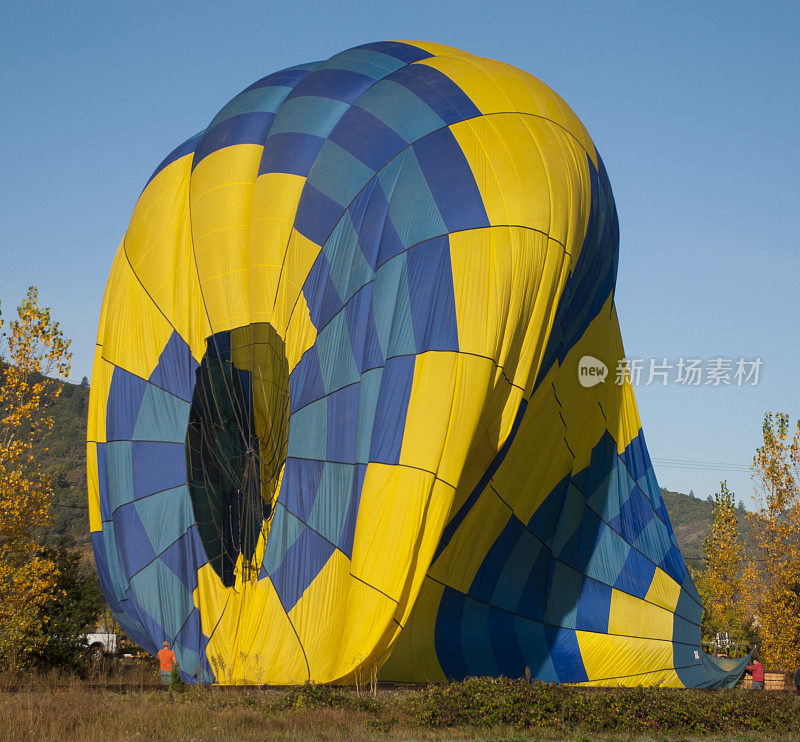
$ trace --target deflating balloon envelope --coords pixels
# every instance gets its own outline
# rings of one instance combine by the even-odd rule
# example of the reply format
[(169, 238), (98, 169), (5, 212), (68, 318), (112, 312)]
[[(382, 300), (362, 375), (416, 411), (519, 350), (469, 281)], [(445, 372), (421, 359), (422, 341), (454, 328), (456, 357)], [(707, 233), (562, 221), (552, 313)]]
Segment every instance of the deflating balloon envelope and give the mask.
[[(538, 79), (505, 64), (428, 42), (378, 42), (266, 76), (232, 99), (203, 130), (164, 158), (144, 188), (111, 270), (101, 315), (91, 393), (88, 456), (92, 542), (104, 593), (124, 630), (152, 654), (167, 638), (188, 681), (230, 683), (346, 682), (379, 666), (386, 680), (439, 680), (475, 675), (532, 676), (546, 681), (620, 684), (719, 685), (729, 677), (699, 654), (701, 604), (675, 540), (649, 458), (629, 382), (614, 375), (624, 355), (614, 303), (619, 228), (609, 180), (592, 141), (570, 108)], [(610, 371), (600, 380), (581, 384), (579, 362), (587, 356)]]

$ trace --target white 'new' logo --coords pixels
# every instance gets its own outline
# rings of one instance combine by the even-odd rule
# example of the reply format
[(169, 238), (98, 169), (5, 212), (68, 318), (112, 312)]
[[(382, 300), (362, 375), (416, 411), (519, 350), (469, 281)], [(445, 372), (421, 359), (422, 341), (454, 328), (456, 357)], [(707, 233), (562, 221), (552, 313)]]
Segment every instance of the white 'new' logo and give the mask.
[(578, 379), (580, 384), (584, 387), (592, 387), (605, 381), (608, 373), (608, 367), (601, 361), (591, 356), (587, 355), (581, 358), (578, 365)]

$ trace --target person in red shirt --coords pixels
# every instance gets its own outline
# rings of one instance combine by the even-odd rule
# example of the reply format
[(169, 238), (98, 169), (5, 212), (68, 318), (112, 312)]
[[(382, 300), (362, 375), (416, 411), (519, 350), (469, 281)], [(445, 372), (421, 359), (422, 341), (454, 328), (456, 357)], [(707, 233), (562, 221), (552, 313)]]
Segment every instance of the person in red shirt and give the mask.
[(165, 685), (171, 684), (173, 669), (178, 669), (178, 664), (176, 655), (170, 648), (169, 642), (165, 640), (163, 643), (163, 647), (157, 654), (160, 665), (160, 673), (162, 681)]
[(752, 665), (748, 665), (745, 669), (752, 672), (752, 680), (751, 689), (764, 689), (764, 668), (762, 663), (756, 658)]

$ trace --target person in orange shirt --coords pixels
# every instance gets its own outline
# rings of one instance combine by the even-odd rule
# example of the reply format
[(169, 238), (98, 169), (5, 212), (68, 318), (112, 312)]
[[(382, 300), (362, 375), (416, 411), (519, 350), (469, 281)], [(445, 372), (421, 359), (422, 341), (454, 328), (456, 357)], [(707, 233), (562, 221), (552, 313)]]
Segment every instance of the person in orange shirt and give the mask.
[(169, 642), (165, 640), (163, 643), (163, 647), (157, 654), (160, 665), (160, 673), (162, 681), (165, 685), (171, 684), (173, 669), (178, 669), (178, 664), (176, 654), (170, 648)]

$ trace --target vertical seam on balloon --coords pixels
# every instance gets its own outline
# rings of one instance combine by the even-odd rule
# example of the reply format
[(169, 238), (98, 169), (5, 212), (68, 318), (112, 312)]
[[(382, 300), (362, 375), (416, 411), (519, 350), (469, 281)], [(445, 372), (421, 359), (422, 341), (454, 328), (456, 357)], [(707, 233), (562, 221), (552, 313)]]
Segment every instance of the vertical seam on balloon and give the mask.
[(176, 333), (180, 336), (180, 333), (170, 319), (166, 315), (156, 302), (146, 287), (134, 268), (127, 252), (126, 239), (127, 241), (127, 234), (123, 237), (122, 250), (130, 270), (137, 282), (153, 305), (172, 329)]
[[(310, 666), (306, 652), (303, 643), (295, 626), (289, 615), (289, 611), (287, 611), (283, 600), (275, 587), (270, 571), (264, 566), (262, 560), (262, 568), (266, 573), (266, 579), (268, 579), (278, 601), (287, 619), (292, 630), (296, 637), (306, 665), (308, 682), (311, 680)], [(343, 556), (347, 557), (338, 547), (306, 523), (305, 526), (333, 546), (335, 551), (339, 551)], [(348, 569), (348, 574), (369, 587), (372, 588), (386, 597), (392, 599), (388, 595), (361, 579), (356, 577)], [(305, 588), (296, 602), (295, 606), (299, 603), (305, 593), (316, 578), (320, 574), (321, 569)], [(329, 556), (326, 564), (331, 560)]]
[[(502, 201), (507, 223), (511, 222), (511, 215), (509, 212), (508, 205), (505, 199), (499, 178), (494, 168), (491, 166), (492, 160), (487, 149), (480, 139), (477, 132), (471, 125), (471, 123), (485, 117), (482, 116), (474, 117), (447, 126), (447, 128), (452, 132), (453, 127), (462, 123), (466, 123), (475, 144), (479, 150), (483, 153), (484, 161), (487, 165), (487, 181), (490, 174), (496, 186), (497, 193)], [(483, 192), (478, 183), (478, 180), (465, 153), (464, 154), (469, 168), (485, 210), (486, 210), (486, 203)], [(492, 120), (487, 119), (486, 123), (495, 133), (500, 135)], [(456, 138), (459, 148), (463, 153), (463, 149), (455, 136), (453, 131), (453, 137)], [(540, 232), (548, 236), (547, 232), (542, 230), (536, 229)], [(518, 181), (516, 170), (512, 170), (514, 174)], [(505, 151), (509, 152), (507, 146)], [(495, 225), (490, 223), (490, 227)]]
[(554, 381), (551, 380), (552, 393), (558, 407), (558, 412), (563, 428), (562, 438), (573, 460), (571, 466), (574, 466), (574, 463), (577, 457), (571, 448), (567, 439), (567, 425), (562, 413), (563, 406), (558, 397)]
[[(412, 566), (407, 571), (405, 583), (400, 593), (401, 598), (405, 597), (403, 609), (408, 604), (414, 584), (416, 571), (415, 568), (417, 564), (421, 545), (424, 539), (424, 529), (418, 529), (418, 532), (414, 548), (410, 549), (412, 556)], [(427, 521), (427, 517), (433, 496), (433, 490), (438, 477), (434, 474), (434, 479), (430, 486), (423, 510), (423, 513), (420, 520), (423, 522)], [(425, 575), (430, 568), (433, 561), (433, 553), (432, 553), (425, 569), (422, 580), (420, 580), (414, 600), (418, 596), (423, 584)], [(401, 608), (399, 599), (396, 602), (399, 610)], [(404, 596), (407, 588), (408, 593)]]
[[(196, 606), (192, 605), (192, 607), (189, 611), (186, 617), (178, 630), (172, 638), (171, 643), (174, 644), (178, 644), (177, 639), (181, 632), (186, 626), (192, 614), (196, 610), (200, 611)], [(194, 677), (193, 675), (189, 677)]]
[[(209, 633), (205, 651), (206, 659), (212, 667), (212, 671), (216, 677), (216, 673), (215, 668), (211, 664), (211, 660), (208, 654), (208, 649), (217, 628), (221, 622), (230, 600), (230, 591), (227, 591), (225, 603), (210, 633)], [(198, 585), (197, 589), (199, 590), (199, 579), (198, 581)], [(202, 629), (202, 619), (201, 621), (201, 631)]]
[(263, 566), (263, 561), (262, 563), (262, 567), (267, 573), (267, 578), (283, 611), (292, 630), (296, 637), (304, 660), (306, 665), (307, 673), (307, 680), (309, 683), (311, 679), (310, 666), (306, 652), (303, 643), (295, 626), (289, 614), (280, 595), (275, 587), (271, 574)]

